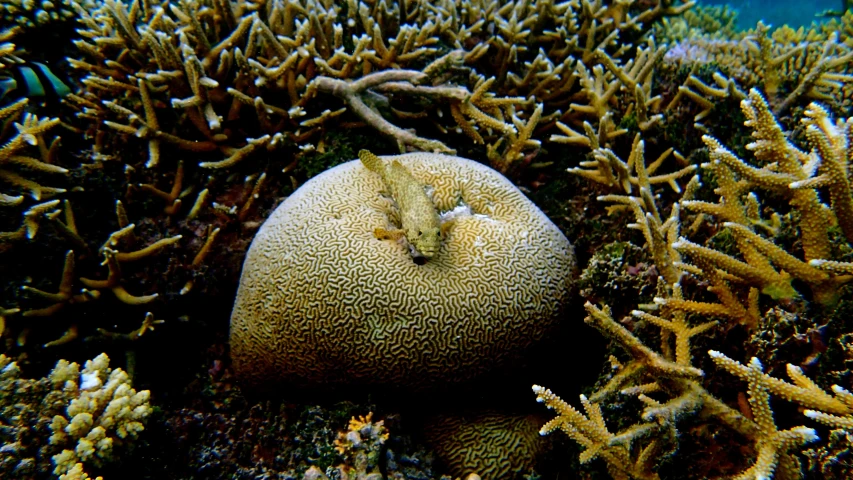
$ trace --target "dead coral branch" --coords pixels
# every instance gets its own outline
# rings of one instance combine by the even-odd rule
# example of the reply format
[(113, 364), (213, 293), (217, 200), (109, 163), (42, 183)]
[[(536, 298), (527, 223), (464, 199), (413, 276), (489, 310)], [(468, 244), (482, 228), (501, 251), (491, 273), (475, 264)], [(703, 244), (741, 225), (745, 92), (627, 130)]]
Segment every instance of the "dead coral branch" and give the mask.
[[(408, 145), (419, 150), (438, 153), (447, 153), (452, 154), (456, 152), (440, 141), (423, 138), (394, 125), (383, 117), (375, 108), (367, 105), (365, 98), (379, 96), (370, 89), (384, 84), (387, 92), (404, 92), (425, 95), (431, 87), (414, 85), (426, 76), (423, 73), (409, 70), (388, 70), (371, 74), (354, 81), (342, 80), (329, 77), (317, 77), (313, 83), (318, 92), (335, 95), (343, 100), (356, 115), (381, 133), (397, 142), (403, 153)], [(400, 86), (387, 85), (391, 82), (407, 82), (408, 88)]]

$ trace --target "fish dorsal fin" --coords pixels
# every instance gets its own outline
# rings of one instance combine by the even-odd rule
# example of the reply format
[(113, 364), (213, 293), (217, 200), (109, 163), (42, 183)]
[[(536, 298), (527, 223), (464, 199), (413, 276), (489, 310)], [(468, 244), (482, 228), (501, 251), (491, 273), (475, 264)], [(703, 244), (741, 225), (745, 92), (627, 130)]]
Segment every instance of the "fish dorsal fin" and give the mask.
[(384, 174), (384, 164), (382, 160), (378, 156), (367, 150), (363, 149), (364, 150), (360, 150), (358, 156), (361, 161), (368, 170), (378, 173), (381, 175)]
[(29, 66), (19, 66), (19, 72), (26, 85), (27, 97), (43, 97), (46, 95), (44, 87), (37, 73)]
[(44, 85), (53, 92), (57, 98), (63, 98), (71, 93), (70, 87), (54, 74), (45, 64), (38, 62), (31, 62), (34, 71)]

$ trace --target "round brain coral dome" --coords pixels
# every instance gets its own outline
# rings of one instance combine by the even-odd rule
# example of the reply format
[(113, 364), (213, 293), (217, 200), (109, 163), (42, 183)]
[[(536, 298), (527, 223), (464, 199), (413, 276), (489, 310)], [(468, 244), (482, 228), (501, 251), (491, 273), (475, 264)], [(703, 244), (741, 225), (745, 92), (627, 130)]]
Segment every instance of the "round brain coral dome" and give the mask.
[(337, 166), (310, 180), (282, 203), (260, 229), (247, 254), (231, 320), (231, 352), (236, 372), (250, 385), (266, 388), (281, 382), (305, 385), (330, 384), (379, 384), (421, 387), (441, 382), (468, 380), (520, 354), (554, 328), (571, 293), (575, 263), (572, 246), (558, 228), (508, 180), (489, 167), (459, 157), (421, 153), (382, 158), (386, 161), (398, 160), (427, 189), (442, 217), (443, 238), (438, 253), (423, 265), (415, 263), (404, 240), (379, 240), (373, 230), (399, 228), (399, 215), (380, 178), (356, 160)]

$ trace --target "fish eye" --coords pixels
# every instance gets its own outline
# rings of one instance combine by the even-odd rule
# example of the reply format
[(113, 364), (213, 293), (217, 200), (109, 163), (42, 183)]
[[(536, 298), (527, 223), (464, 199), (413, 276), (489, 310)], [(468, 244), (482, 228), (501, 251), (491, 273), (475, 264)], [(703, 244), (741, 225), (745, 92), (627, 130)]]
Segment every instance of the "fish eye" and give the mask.
[(417, 233), (418, 236), (422, 236), (422, 231), (419, 230)]

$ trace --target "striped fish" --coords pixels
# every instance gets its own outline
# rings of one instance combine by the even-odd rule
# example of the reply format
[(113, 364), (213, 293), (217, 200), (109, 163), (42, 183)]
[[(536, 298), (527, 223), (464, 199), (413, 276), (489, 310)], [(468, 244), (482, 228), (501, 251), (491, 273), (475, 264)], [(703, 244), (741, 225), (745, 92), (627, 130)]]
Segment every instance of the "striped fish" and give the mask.
[(44, 64), (39, 62), (26, 62), (11, 65), (0, 71), (0, 105), (11, 103), (21, 98), (26, 98), (47, 104), (58, 104), (61, 99), (71, 93), (71, 89)]

